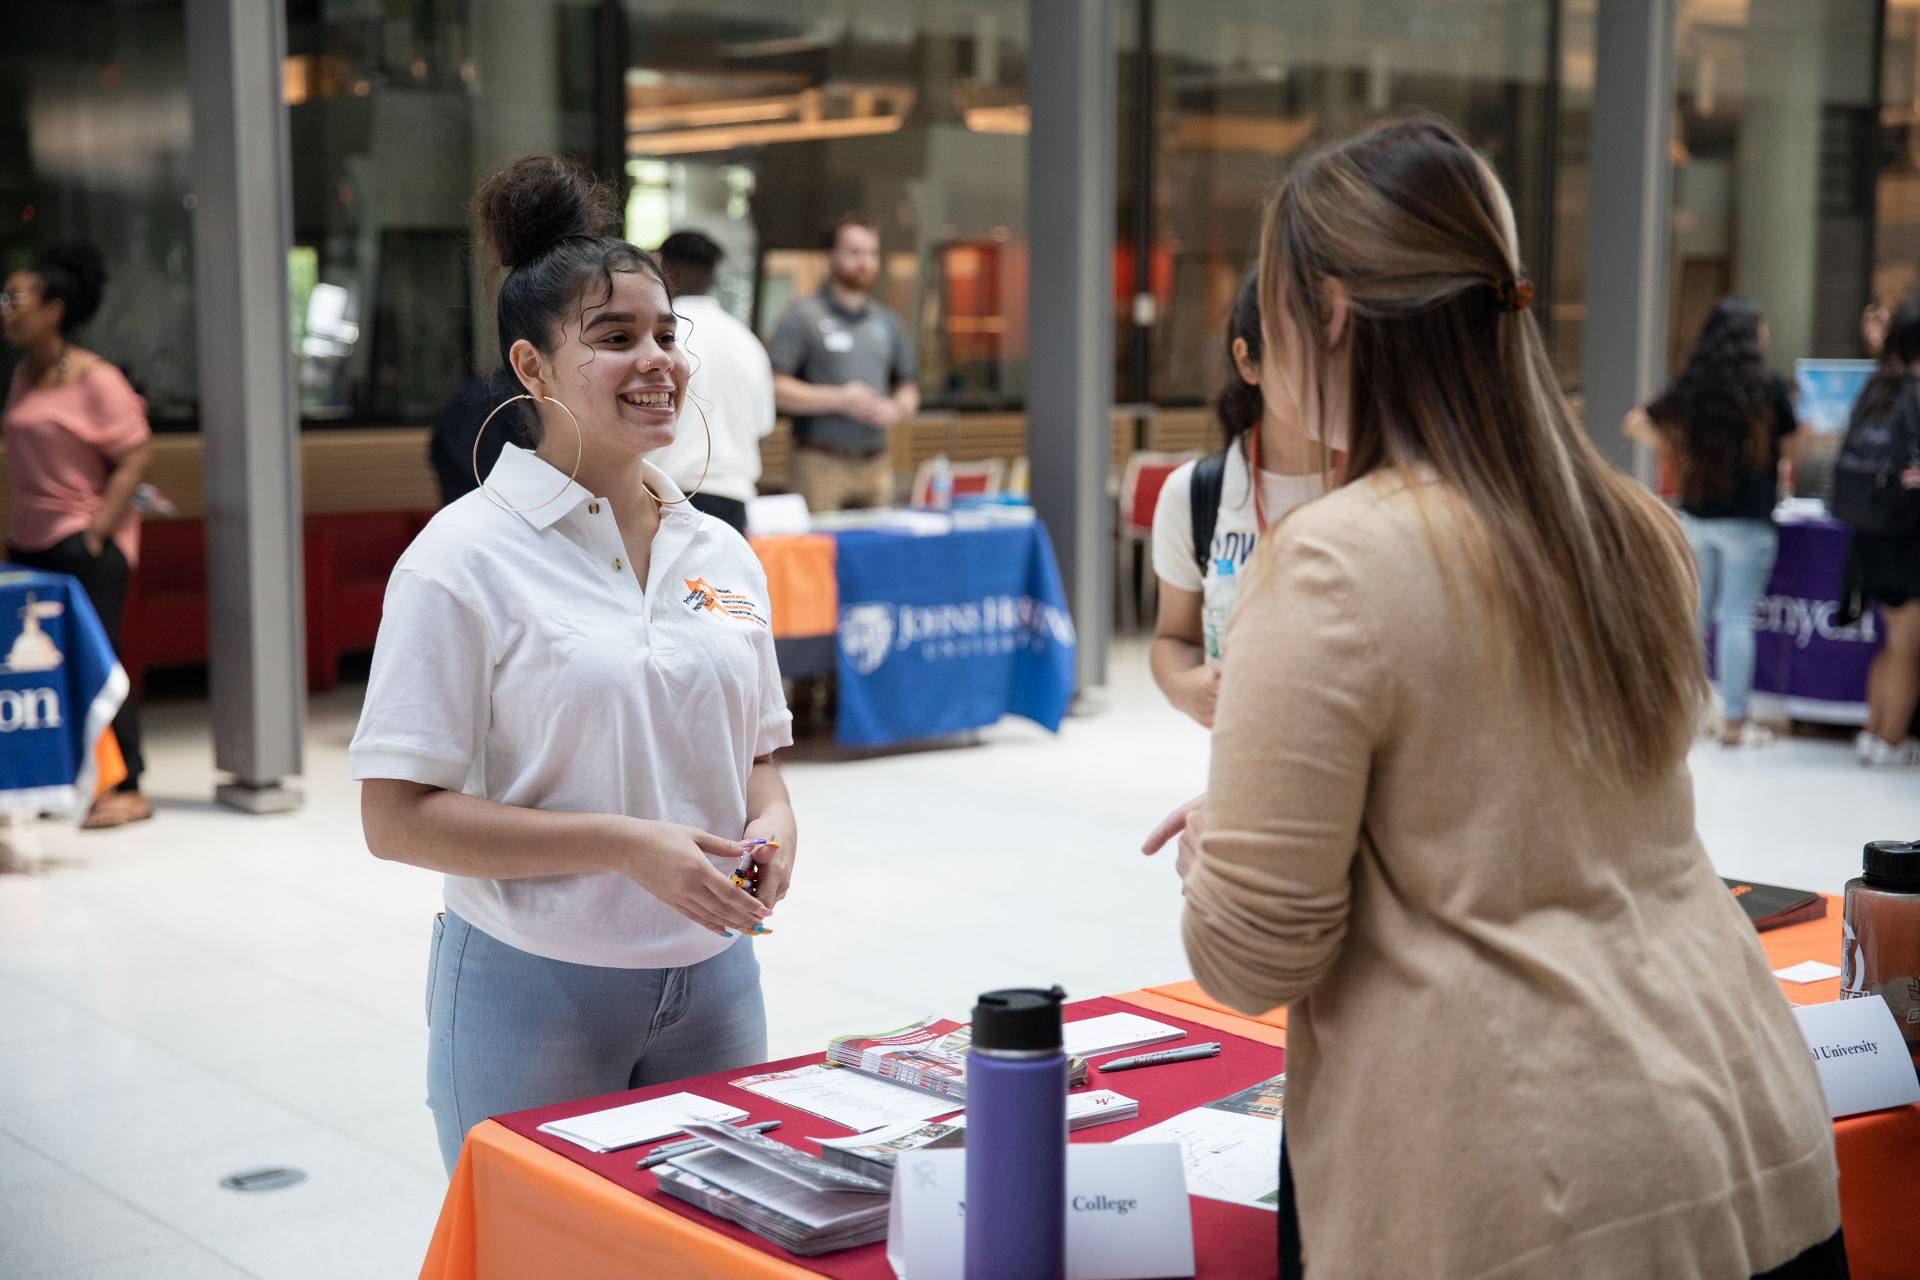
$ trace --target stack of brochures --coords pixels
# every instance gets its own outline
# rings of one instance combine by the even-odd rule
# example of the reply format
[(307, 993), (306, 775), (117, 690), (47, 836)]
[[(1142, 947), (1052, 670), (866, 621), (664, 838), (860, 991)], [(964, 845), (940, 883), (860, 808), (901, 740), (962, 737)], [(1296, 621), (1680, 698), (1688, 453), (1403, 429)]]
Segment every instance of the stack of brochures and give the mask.
[(810, 1256), (883, 1240), (887, 1231), (890, 1182), (862, 1175), (757, 1134), (728, 1126), (692, 1121), (686, 1127), (688, 1134), (709, 1140), (712, 1146), (676, 1157), (655, 1170), (662, 1192), (733, 1222), (799, 1256)]
[(840, 1167), (890, 1185), (896, 1159), (901, 1155), (923, 1150), (942, 1149), (964, 1145), (964, 1129), (961, 1117), (947, 1122), (905, 1121), (849, 1137), (819, 1139), (821, 1158)]
[[(964, 1114), (942, 1121), (904, 1121), (848, 1137), (819, 1139), (821, 1158), (840, 1167), (890, 1185), (897, 1157), (914, 1151), (963, 1146), (966, 1120)], [(1076, 1130), (1138, 1117), (1138, 1102), (1110, 1090), (1070, 1095), (1067, 1101), (1068, 1129)]]
[[(827, 1061), (965, 1104), (966, 1053), (971, 1040), (971, 1026), (946, 1019), (927, 1018), (905, 1027), (881, 1034), (851, 1034), (832, 1038), (827, 1049)], [(1069, 1089), (1087, 1082), (1088, 1066), (1083, 1057), (1069, 1056)]]

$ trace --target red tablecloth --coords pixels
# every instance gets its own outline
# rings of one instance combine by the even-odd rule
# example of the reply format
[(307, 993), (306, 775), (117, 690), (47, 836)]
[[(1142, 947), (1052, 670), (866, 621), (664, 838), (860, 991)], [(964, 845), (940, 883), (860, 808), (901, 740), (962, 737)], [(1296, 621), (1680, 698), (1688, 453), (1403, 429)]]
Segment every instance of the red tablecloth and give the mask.
[[(731, 1086), (728, 1081), (749, 1074), (790, 1068), (821, 1060), (817, 1052), (746, 1070), (730, 1071), (651, 1088), (551, 1106), (496, 1118), (506, 1129), (710, 1230), (767, 1255), (839, 1280), (892, 1280), (883, 1243), (800, 1260), (760, 1237), (660, 1193), (654, 1173), (633, 1168), (643, 1149), (597, 1155), (538, 1131), (541, 1123), (684, 1089), (747, 1110), (755, 1120), (781, 1119), (780, 1141), (817, 1153), (816, 1138), (847, 1135), (845, 1128)], [(1235, 1036), (1199, 1022), (1156, 1014), (1158, 1019), (1176, 1023), (1198, 1038), (1222, 1042), (1220, 1056), (1160, 1069), (1115, 1074), (1109, 1082), (1094, 1069), (1088, 1088), (1112, 1088), (1140, 1101), (1140, 1117), (1074, 1133), (1075, 1142), (1106, 1142), (1160, 1122), (1180, 1112), (1223, 1097), (1284, 1070), (1284, 1050)], [(1201, 1276), (1235, 1277), (1273, 1274), (1276, 1269), (1275, 1219), (1273, 1213), (1194, 1197), (1192, 1204), (1197, 1262)], [(1105, 997), (1068, 1005), (1070, 1019), (1136, 1009), (1117, 998)]]

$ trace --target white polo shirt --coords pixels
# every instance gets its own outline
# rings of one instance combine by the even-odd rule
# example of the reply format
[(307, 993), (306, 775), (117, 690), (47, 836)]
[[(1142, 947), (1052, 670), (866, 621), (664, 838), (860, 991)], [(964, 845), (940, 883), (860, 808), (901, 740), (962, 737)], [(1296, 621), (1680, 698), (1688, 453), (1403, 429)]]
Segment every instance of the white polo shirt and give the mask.
[[(709, 295), (683, 295), (675, 300), (675, 309), (687, 322), (679, 337), (694, 363), (673, 443), (647, 458), (676, 480), (683, 491), (706, 475), (703, 492), (745, 503), (755, 498), (761, 472), (760, 443), (775, 427), (775, 407), (772, 366), (765, 348), (749, 328), (730, 315)], [(709, 430), (712, 438), (710, 463), (707, 450)], [(706, 414), (704, 426), (696, 397)]]
[[(793, 742), (769, 624), (767, 580), (748, 544), (726, 524), (685, 506), (663, 507), (644, 587), (630, 568), (610, 504), (570, 482), (556, 500), (524, 514), (507, 512), (476, 490), (444, 508), (408, 547), (390, 578), (364, 708), (350, 751), (353, 778), (408, 780), (526, 808), (619, 814), (691, 825), (731, 839), (742, 836), (747, 819), (746, 782), (754, 760)], [(717, 955), (729, 942), (689, 921), (618, 872), (506, 880), (446, 876), (446, 905), (481, 931), (532, 954), (572, 963), (623, 968), (683, 967)], [(488, 488), (506, 505), (529, 508), (560, 491), (567, 477), (530, 452), (508, 445), (488, 478)], [(680, 492), (660, 470), (643, 462), (649, 487), (669, 500)]]

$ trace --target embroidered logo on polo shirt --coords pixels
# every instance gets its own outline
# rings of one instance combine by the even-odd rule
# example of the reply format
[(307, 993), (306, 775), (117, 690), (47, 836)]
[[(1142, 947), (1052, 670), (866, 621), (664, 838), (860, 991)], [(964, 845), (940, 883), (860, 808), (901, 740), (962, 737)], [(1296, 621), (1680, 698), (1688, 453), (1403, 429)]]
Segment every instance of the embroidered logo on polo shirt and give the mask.
[(682, 603), (697, 614), (703, 613), (710, 617), (723, 617), (754, 623), (766, 628), (770, 623), (752, 600), (738, 592), (712, 585), (703, 578), (683, 579), (688, 592)]

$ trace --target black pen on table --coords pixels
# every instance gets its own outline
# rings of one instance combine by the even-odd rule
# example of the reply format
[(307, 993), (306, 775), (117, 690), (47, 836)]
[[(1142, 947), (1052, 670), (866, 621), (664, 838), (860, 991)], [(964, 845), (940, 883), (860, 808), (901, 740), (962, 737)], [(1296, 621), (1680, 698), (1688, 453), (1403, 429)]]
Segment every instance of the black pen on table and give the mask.
[[(687, 1154), (711, 1145), (705, 1138), (690, 1138), (660, 1147), (635, 1163), (636, 1169), (649, 1169), (677, 1155)], [(764, 1133), (780, 1126), (781, 1121), (777, 1119), (732, 1127), (744, 1132)]]
[(1099, 1071), (1108, 1072), (1213, 1057), (1221, 1053), (1221, 1045), (1217, 1042), (1207, 1043), (1117, 1059), (1099, 1066)]

